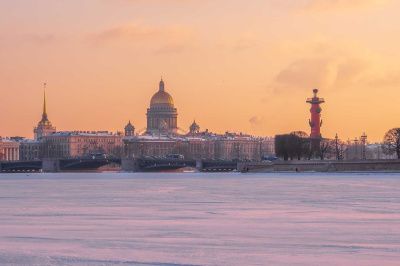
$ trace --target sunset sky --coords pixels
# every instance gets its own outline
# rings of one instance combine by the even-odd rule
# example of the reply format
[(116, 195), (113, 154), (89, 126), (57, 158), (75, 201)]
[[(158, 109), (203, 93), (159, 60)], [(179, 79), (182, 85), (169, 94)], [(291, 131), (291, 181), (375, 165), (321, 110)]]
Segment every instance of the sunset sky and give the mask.
[(304, 100), (312, 95), (312, 88), (317, 87), (326, 101), (322, 112), (324, 123), (322, 132), (325, 137), (334, 137), (336, 131), (342, 139), (358, 137), (365, 131), (371, 141), (380, 141), (388, 129), (400, 126), (400, 1), (391, 0), (160, 0), (1, 0), (0, 5), (0, 136), (20, 135), (32, 138), (32, 129), (40, 119), (42, 107), (42, 82), (47, 82), (48, 110), (49, 118), (58, 130), (121, 130), (130, 119), (138, 130), (146, 128), (145, 115), (151, 96), (156, 92), (161, 75), (166, 83), (166, 89), (174, 98), (179, 114), (179, 128), (187, 129), (194, 118), (205, 129), (217, 132), (233, 131), (265, 136), (296, 130), (308, 131), (309, 107)]

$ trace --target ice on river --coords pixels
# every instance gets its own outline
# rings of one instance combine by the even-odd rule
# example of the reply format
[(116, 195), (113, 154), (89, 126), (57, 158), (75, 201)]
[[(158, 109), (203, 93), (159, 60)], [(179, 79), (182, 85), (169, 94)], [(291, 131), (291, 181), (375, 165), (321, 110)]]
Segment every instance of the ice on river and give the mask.
[(237, 174), (144, 174), (94, 173), (90, 174), (0, 174), (0, 265), (165, 265), (365, 265), (400, 265), (400, 174)]

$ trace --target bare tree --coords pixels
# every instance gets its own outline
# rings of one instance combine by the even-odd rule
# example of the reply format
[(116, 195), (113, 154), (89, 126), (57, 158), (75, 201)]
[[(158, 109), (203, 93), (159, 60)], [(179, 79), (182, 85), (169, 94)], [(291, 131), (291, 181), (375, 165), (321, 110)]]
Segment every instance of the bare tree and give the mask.
[(396, 154), (398, 159), (400, 159), (400, 128), (394, 128), (390, 130), (385, 134), (384, 139), (382, 146), (384, 153), (389, 155)]
[(292, 149), (294, 156), (299, 160), (303, 159), (301, 158), (308, 155), (310, 148), (310, 142), (308, 134), (302, 131), (296, 131), (289, 133), (292, 137), (291, 139)]
[(290, 152), (289, 147), (290, 149), (289, 140), (289, 135), (285, 134), (286, 135), (276, 135), (275, 138), (275, 150), (276, 154), (278, 157), (282, 157), (285, 161), (288, 161), (290, 157)]
[(300, 160), (304, 157), (308, 155), (310, 148), (310, 141), (308, 135), (304, 132), (296, 131), (289, 134), (279, 135), (275, 136), (275, 149), (277, 157), (281, 157), (285, 160), (291, 160), (296, 159)]
[(333, 154), (335, 151), (335, 141), (327, 139), (322, 139), (320, 143), (319, 154), (321, 160), (323, 160), (328, 157), (328, 156)]

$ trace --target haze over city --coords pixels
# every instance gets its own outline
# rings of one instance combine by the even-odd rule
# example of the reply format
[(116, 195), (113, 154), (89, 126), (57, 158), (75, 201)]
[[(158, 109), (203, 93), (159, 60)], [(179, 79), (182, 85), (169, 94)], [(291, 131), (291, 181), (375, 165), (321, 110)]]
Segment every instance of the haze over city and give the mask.
[(304, 266), (314, 265), (335, 266), (398, 266), (400, 259), (400, 80), (400, 0), (9, 0), (0, 0), (0, 265), (25, 266), (59, 265), (70, 266), (108, 265), (189, 266), (243, 265)]
[(269, 136), (294, 130), (308, 131), (309, 106), (304, 102), (316, 86), (327, 102), (323, 107), (323, 136), (333, 138), (337, 132), (343, 139), (358, 137), (365, 131), (371, 141), (380, 141), (387, 130), (397, 125), (400, 112), (398, 106), (400, 71), (398, 66), (400, 38), (396, 33), (400, 30), (398, 15), (400, 5), (398, 1), (361, 0), (345, 1), (302, 0), (296, 1), (261, 0), (246, 1), (140, 0), (89, 0), (83, 1), (18, 0), (0, 2), (0, 51), (1, 135), (8, 136), (18, 135), (31, 137), (33, 128), (40, 119), (42, 108), (42, 82), (47, 82), (48, 109), (49, 117), (59, 130), (121, 130), (130, 118), (138, 130), (146, 127), (145, 114), (150, 99), (157, 87), (161, 75), (166, 82), (166, 88), (173, 96), (179, 112), (179, 127), (186, 129), (195, 118), (203, 128), (219, 132), (232, 131), (264, 136)]

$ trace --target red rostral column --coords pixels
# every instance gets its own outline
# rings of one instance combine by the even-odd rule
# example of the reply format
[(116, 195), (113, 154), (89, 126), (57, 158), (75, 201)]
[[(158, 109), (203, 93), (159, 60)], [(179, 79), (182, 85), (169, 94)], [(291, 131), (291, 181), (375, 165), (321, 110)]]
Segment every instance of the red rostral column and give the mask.
[(324, 103), (325, 102), (323, 98), (319, 98), (317, 95), (318, 93), (318, 89), (314, 89), (313, 92), (314, 93), (314, 97), (313, 98), (309, 98), (307, 99), (307, 103), (311, 104), (311, 108), (310, 110), (311, 114), (311, 118), (309, 122), (311, 129), (310, 139), (316, 139), (320, 140), (322, 138), (321, 133), (322, 120), (321, 119), (321, 114), (322, 108), (321, 110), (320, 104)]

